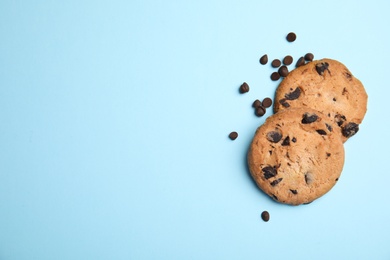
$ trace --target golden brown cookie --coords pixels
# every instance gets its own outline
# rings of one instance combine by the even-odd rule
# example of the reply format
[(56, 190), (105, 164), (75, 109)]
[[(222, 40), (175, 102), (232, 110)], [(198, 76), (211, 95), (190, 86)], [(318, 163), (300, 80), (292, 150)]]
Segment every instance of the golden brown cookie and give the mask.
[(294, 205), (309, 203), (325, 194), (335, 185), (341, 173), (344, 163), (344, 149), (338, 126), (324, 114), (309, 108), (291, 108), (279, 112), (267, 118), (264, 124), (258, 128), (250, 146), (247, 158), (250, 172), (257, 185), (267, 194), (275, 200), (282, 203)]
[(304, 107), (312, 108), (321, 112), (336, 122), (341, 129), (343, 143), (358, 131), (367, 109), (367, 101), (368, 97), (363, 85), (343, 64), (335, 60), (326, 59), (313, 61), (306, 64), (291, 71), (278, 87), (276, 91), (274, 106), (274, 112), (289, 108)]

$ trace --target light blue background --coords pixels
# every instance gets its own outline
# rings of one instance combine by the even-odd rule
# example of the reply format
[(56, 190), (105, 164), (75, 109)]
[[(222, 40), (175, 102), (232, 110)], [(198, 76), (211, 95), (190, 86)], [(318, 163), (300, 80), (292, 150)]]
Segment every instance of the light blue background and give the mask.
[[(205, 1), (49, 1), (0, 1), (0, 260), (49, 259), (390, 259), (389, 161), (388, 110), (390, 91), (388, 75), (390, 7), (386, 1)], [(328, 57), (340, 60), (364, 83), (369, 96), (368, 112), (358, 134), (345, 144), (346, 160), (342, 178), (331, 192), (310, 205), (294, 207), (275, 203), (260, 191), (249, 177), (245, 162), (246, 151), (256, 128), (272, 113), (269, 109), (265, 117), (256, 118), (251, 107), (253, 100), (273, 95), (277, 84), (269, 79), (272, 67), (259, 65), (258, 59), (266, 52), (271, 59), (291, 55), (296, 58), (312, 51), (316, 58)], [(250, 92), (244, 95), (238, 94), (238, 87), (244, 80), (251, 86)], [(289, 44), (284, 37), (291, 31), (297, 32), (297, 41)], [(260, 219), (262, 210), (270, 211), (271, 219), (267, 224)], [(233, 130), (240, 134), (233, 143), (226, 137)]]

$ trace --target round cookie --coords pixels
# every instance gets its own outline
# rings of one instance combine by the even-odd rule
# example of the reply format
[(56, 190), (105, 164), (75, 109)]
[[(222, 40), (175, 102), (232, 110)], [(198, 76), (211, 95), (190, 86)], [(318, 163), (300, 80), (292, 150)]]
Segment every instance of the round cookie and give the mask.
[(298, 107), (308, 107), (319, 111), (326, 115), (337, 123), (341, 130), (343, 142), (344, 142), (358, 131), (367, 109), (367, 101), (368, 97), (363, 85), (343, 64), (335, 60), (326, 59), (309, 62), (305, 65), (292, 70), (277, 88), (275, 97), (274, 108), (275, 113), (282, 109)]
[(257, 185), (267, 194), (275, 200), (282, 203), (294, 205), (309, 203), (328, 192), (337, 182), (344, 165), (344, 149), (342, 140), (339, 132), (335, 131), (338, 127), (325, 115), (315, 110), (307, 108), (291, 108), (279, 112), (267, 118), (264, 124), (258, 128), (250, 146), (247, 158), (250, 172)]

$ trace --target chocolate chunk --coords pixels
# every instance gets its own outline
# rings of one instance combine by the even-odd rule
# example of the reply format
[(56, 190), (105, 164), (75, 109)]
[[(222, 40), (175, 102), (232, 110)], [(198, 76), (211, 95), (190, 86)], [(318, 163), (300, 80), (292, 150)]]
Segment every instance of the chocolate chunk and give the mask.
[(290, 107), (290, 104), (287, 102), (286, 101), (285, 97), (284, 99), (279, 100), (279, 102), (282, 106), (286, 108)]
[(283, 178), (279, 178), (275, 180), (270, 183), (271, 186), (274, 186), (281, 182)]
[(274, 59), (271, 64), (272, 67), (277, 68), (281, 65), (281, 61), (278, 59)]
[(321, 129), (315, 131), (317, 132), (317, 133), (321, 135), (327, 135), (326, 131)]
[(331, 156), (331, 153), (326, 153), (326, 156), (329, 157)]
[(295, 143), (297, 140), (294, 136), (292, 139), (292, 143), (293, 141)]
[(260, 64), (264, 65), (267, 64), (268, 60), (268, 58), (267, 54), (266, 54), (262, 56), (259, 61), (260, 63)]
[(278, 201), (278, 197), (276, 195), (272, 194), (271, 194), (274, 200)]
[(336, 123), (337, 123), (339, 127), (346, 121), (346, 117), (344, 115), (336, 114), (334, 118)]
[(281, 66), (278, 70), (278, 72), (281, 77), (285, 77), (287, 76), (289, 72), (287, 67), (285, 65)]
[(289, 146), (290, 144), (290, 138), (288, 135), (283, 141), (281, 145), (284, 146)]
[(297, 190), (294, 190), (290, 189), (290, 190), (294, 195), (298, 194)]
[(271, 142), (276, 143), (280, 141), (282, 137), (282, 134), (278, 131), (272, 131), (268, 133), (267, 134), (267, 140)]
[(329, 131), (332, 132), (333, 128), (332, 130), (332, 126), (326, 123), (325, 124), (326, 126)]
[(319, 117), (315, 114), (313, 114), (305, 113), (303, 116), (302, 121), (300, 121), (304, 124), (307, 124), (315, 122), (318, 118)]
[(290, 32), (286, 37), (287, 41), (290, 42), (294, 42), (296, 39), (296, 34), (294, 32)]
[(267, 97), (268, 98), (264, 98), (262, 102), (262, 105), (266, 108), (267, 108), (271, 107), (272, 103), (272, 99)]
[(263, 106), (260, 106), (256, 108), (255, 111), (255, 115), (259, 117), (263, 116), (265, 114), (266, 110)]
[(296, 65), (296, 67), (299, 67), (305, 65), (305, 61), (304, 57), (300, 57), (297, 62)]
[(326, 71), (327, 69), (329, 73), (329, 69), (328, 69), (329, 65), (327, 62), (323, 62), (316, 64), (316, 70), (319, 75), (323, 75), (325, 71), (325, 69)]
[(270, 215), (268, 211), (264, 211), (261, 213), (261, 217), (263, 221), (268, 222), (270, 218)]
[(299, 98), (299, 97), (301, 93), (301, 90), (298, 86), (295, 90), (289, 93), (285, 94), (285, 98), (288, 100), (294, 100), (298, 98)]
[(293, 57), (289, 55), (288, 55), (284, 57), (283, 62), (284, 65), (288, 65), (292, 64), (293, 60)]
[(311, 184), (314, 180), (314, 179), (311, 173), (307, 173), (304, 175), (306, 184)]
[(260, 100), (256, 99), (253, 103), (252, 105), (255, 109), (256, 108), (260, 106), (262, 106), (262, 104)]
[(342, 134), (346, 137), (348, 138), (356, 134), (359, 130), (359, 125), (353, 122), (351, 122), (346, 125), (347, 126), (342, 127)]
[(304, 57), (305, 60), (308, 61), (313, 61), (314, 57), (315, 56), (311, 53), (307, 53)]
[(245, 82), (240, 86), (239, 91), (241, 94), (245, 93), (249, 91), (249, 85)]
[(236, 132), (232, 132), (229, 134), (229, 138), (232, 140), (234, 140), (238, 137), (238, 133)]
[(264, 174), (264, 178), (267, 179), (271, 178), (277, 175), (277, 171), (276, 168), (269, 166), (267, 166), (262, 169), (262, 170)]
[(280, 76), (278, 72), (273, 72), (271, 75), (271, 80), (276, 81), (281, 78), (280, 77)]

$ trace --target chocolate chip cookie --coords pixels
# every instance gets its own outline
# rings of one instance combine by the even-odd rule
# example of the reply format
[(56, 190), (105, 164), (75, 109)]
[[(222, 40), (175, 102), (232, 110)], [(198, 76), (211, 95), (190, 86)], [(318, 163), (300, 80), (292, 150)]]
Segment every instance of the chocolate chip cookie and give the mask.
[(343, 142), (358, 132), (361, 123), (366, 113), (368, 96), (361, 82), (356, 78), (352, 74), (343, 64), (335, 60), (327, 59), (323, 59), (310, 62), (291, 71), (280, 84), (276, 91), (274, 106), (274, 112), (289, 108), (304, 107), (312, 108), (321, 112), (334, 121), (340, 128)]
[(256, 132), (249, 149), (247, 158), (250, 172), (257, 185), (267, 194), (275, 200), (282, 203), (296, 205), (309, 203), (325, 194), (335, 185), (339, 178), (344, 164), (344, 149), (339, 127), (328, 116), (310, 108), (291, 108), (279, 112), (267, 118), (264, 124), (259, 127)]

